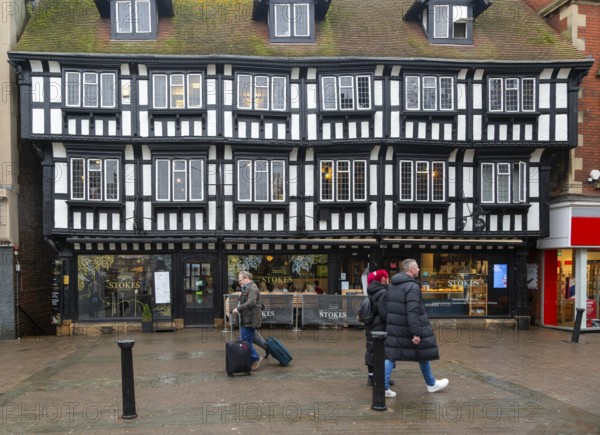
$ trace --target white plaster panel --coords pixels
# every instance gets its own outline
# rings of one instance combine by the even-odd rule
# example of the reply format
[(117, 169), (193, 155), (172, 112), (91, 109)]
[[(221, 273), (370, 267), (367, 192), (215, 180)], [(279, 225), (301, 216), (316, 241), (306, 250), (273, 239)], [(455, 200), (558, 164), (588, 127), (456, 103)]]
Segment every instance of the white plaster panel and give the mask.
[(230, 201), (225, 201), (224, 204), (224, 226), (225, 230), (229, 230), (229, 231), (233, 229), (233, 214), (234, 212), (233, 207), (233, 203)]
[(539, 86), (539, 100), (538, 105), (540, 109), (545, 109), (550, 108), (550, 84), (546, 83), (540, 83)]
[(394, 211), (393, 202), (388, 200), (385, 201), (384, 221), (385, 229), (393, 229), (393, 221)]
[(307, 120), (308, 140), (316, 140), (317, 138), (317, 118), (316, 114), (310, 114), (307, 116)]
[(361, 137), (364, 138), (368, 138), (370, 137), (369, 126), (369, 122), (367, 121), (365, 121), (361, 123)]
[(107, 230), (108, 218), (107, 213), (101, 212), (103, 213), (99, 213), (99, 218), (98, 229), (101, 230)]
[(365, 227), (365, 214), (363, 213), (357, 213), (356, 218), (356, 229), (361, 230), (367, 229)]
[(149, 129), (148, 116), (148, 112), (146, 111), (140, 111), (139, 118), (139, 122), (140, 136), (143, 137), (148, 137)]
[(257, 213), (250, 213), (250, 230), (253, 231), (257, 231), (260, 229), (259, 226), (259, 214)]
[(232, 112), (230, 111), (225, 111), (224, 114), (224, 136), (227, 137), (233, 137), (233, 119)]
[[(124, 171), (123, 178), (125, 186), (125, 194), (128, 196), (135, 194), (135, 183), (136, 179), (135, 168), (135, 164), (128, 163), (124, 165)], [(145, 178), (145, 180), (148, 180), (147, 184), (151, 184), (150, 183), (151, 178)], [(143, 166), (149, 166), (148, 164)]]
[(286, 96), (290, 102), (292, 110), (293, 109), (299, 109), (300, 105), (300, 99), (299, 97), (300, 93), (300, 89), (298, 84), (297, 83), (293, 83), (289, 85), (288, 90), (289, 94)]
[[(406, 213), (399, 213), (398, 216), (398, 230), (406, 230)], [(386, 224), (386, 229), (388, 228), (392, 228), (391, 226), (387, 226)]]
[[(207, 135), (212, 137), (216, 136), (217, 130), (217, 114), (215, 110), (208, 110), (207, 113)], [(199, 136), (198, 135), (195, 130), (195, 136)]]
[(473, 118), (473, 139), (476, 141), (480, 141), (482, 138), (482, 116), (480, 115), (474, 115)]
[(495, 126), (493, 125), (488, 125), (487, 134), (487, 139), (490, 140), (494, 140), (495, 132)]
[(547, 114), (541, 114), (538, 119), (538, 140), (547, 141), (550, 137), (550, 116)]
[(348, 230), (353, 229), (352, 222), (353, 222), (352, 215), (353, 217), (352, 213), (345, 213), (344, 216), (343, 225), (343, 229), (347, 229)]
[(283, 231), (285, 227), (285, 218), (283, 213), (278, 213), (276, 216), (276, 230), (279, 231)]
[(116, 121), (114, 120), (109, 120), (108, 123), (108, 135), (111, 136), (115, 136), (117, 132), (117, 128)]
[[(483, 97), (482, 84), (476, 83), (474, 84), (473, 85), (473, 108), (476, 109), (482, 109), (483, 107)], [(462, 96), (458, 96), (461, 98), (466, 99), (466, 94)]]
[(307, 202), (305, 206), (305, 213), (308, 218), (305, 225), (307, 231), (313, 231), (315, 228), (315, 224), (316, 218), (314, 210), (314, 203), (312, 202)]
[(185, 230), (190, 230), (191, 228), (191, 213), (187, 212), (182, 214), (182, 229)]
[(436, 141), (440, 139), (440, 124), (436, 122), (431, 124), (431, 139)]
[(298, 218), (297, 213), (298, 213), (297, 209), (297, 205), (295, 202), (291, 202), (289, 206), (289, 210), (290, 216), (288, 222), (289, 227), (290, 231), (296, 231), (297, 229), (297, 224)]
[[(216, 98), (217, 92), (213, 91), (217, 89), (217, 86), (216, 79), (212, 78), (206, 80), (207, 90), (206, 101), (207, 99), (207, 105), (215, 105), (216, 103)], [(214, 90), (212, 91), (209, 90)]]
[(488, 222), (489, 224), (489, 230), (493, 232), (498, 231), (498, 216), (496, 215), (490, 215), (489, 218)]
[(383, 112), (378, 110), (375, 114), (374, 119), (374, 137), (380, 138), (383, 137)]
[(263, 230), (266, 231), (272, 231), (273, 228), (272, 227), (273, 222), (272, 221), (272, 214), (265, 214), (263, 220)]
[(424, 122), (419, 122), (418, 125), (418, 130), (417, 137), (420, 139), (424, 139), (426, 138), (427, 124)]
[(499, 140), (502, 141), (506, 141), (507, 139), (507, 137), (508, 129), (506, 124), (503, 124), (499, 126)]
[(348, 138), (351, 139), (355, 139), (357, 136), (357, 123), (355, 122), (350, 122), (348, 125)]
[(134, 218), (135, 203), (131, 201), (126, 201), (125, 206), (125, 214), (126, 230), (131, 231), (134, 229), (134, 221), (133, 216)]
[(73, 119), (69, 119), (68, 122), (68, 134), (70, 135), (74, 135), (76, 134), (77, 120)]
[(369, 207), (370, 224), (370, 228), (368, 229), (375, 229), (377, 220), (378, 213), (378, 209), (376, 203), (372, 202)]
[(568, 114), (557, 114), (555, 117), (555, 140), (560, 141), (568, 141)]
[(540, 228), (540, 211), (539, 204), (540, 203), (536, 202), (531, 204), (531, 206), (528, 211), (527, 224), (527, 231), (538, 231)]
[(86, 229), (89, 230), (93, 230), (94, 228), (94, 213), (92, 212), (87, 212), (86, 215)]
[[(465, 118), (463, 115), (459, 115), (457, 121), (457, 129), (458, 127), (457, 136), (457, 140), (465, 140), (466, 128), (465, 122)], [(452, 124), (447, 122), (444, 126), (444, 140), (448, 141), (452, 140)]]
[(413, 122), (409, 121), (410, 122), (406, 122), (405, 127), (405, 137), (408, 138), (413, 138), (413, 130), (414, 126)]
[(224, 94), (224, 105), (227, 106), (232, 106), (233, 102), (233, 81), (231, 80), (223, 80)]
[(273, 123), (269, 122), (266, 122), (264, 126), (264, 138), (267, 140), (271, 140), (273, 137)]
[(43, 72), (43, 66), (41, 61), (39, 60), (29, 60), (32, 72)]
[(252, 122), (251, 125), (251, 138), (256, 139), (260, 138), (260, 124), (257, 122)]
[(382, 81), (380, 80), (375, 80), (374, 85), (374, 104), (377, 106), (381, 106), (383, 103), (383, 90)]
[(411, 230), (415, 230), (419, 229), (418, 224), (419, 213), (410, 213), (409, 217), (410, 227)]
[(431, 230), (431, 215), (429, 214), (424, 214), (423, 216), (423, 220), (422, 229), (425, 230)]
[(448, 193), (449, 197), (455, 197), (456, 195), (456, 167), (452, 166), (451, 165), (448, 169), (449, 190)]
[(378, 181), (378, 165), (374, 164), (373, 163), (370, 167), (369, 188), (369, 195), (373, 195), (377, 193)]
[(44, 103), (44, 95), (45, 91), (44, 86), (44, 77), (36, 76), (31, 76), (31, 99), (33, 103)]
[(338, 139), (343, 139), (344, 137), (343, 133), (344, 129), (344, 127), (343, 123), (339, 122), (338, 122), (336, 123), (335, 124), (335, 138)]
[(62, 134), (63, 124), (62, 114), (62, 110), (60, 109), (51, 109), (50, 112), (51, 129), (50, 129), (52, 134)]
[(390, 104), (393, 108), (400, 105), (400, 85), (398, 80), (390, 80)]
[(331, 220), (331, 229), (334, 230), (339, 230), (340, 228), (340, 214), (338, 213), (331, 213), (330, 222)]
[(290, 165), (289, 168), (289, 184), (288, 182), (289, 190), (289, 195), (294, 198), (297, 194), (298, 186), (298, 167), (295, 165)]
[(278, 139), (285, 140), (286, 138), (286, 125), (283, 123), (278, 123), (277, 126), (277, 133)]
[(514, 220), (514, 231), (521, 231), (523, 230), (522, 225), (523, 227), (522, 216), (520, 215), (515, 215)]
[(314, 188), (314, 175), (315, 175), (313, 166), (307, 165), (305, 168), (305, 187), (306, 195), (310, 197), (314, 196), (315, 195)]
[(203, 134), (202, 129), (203, 129), (202, 125), (202, 121), (197, 120), (199, 121), (193, 121), (193, 130), (194, 128), (193, 136), (199, 137), (203, 136)]
[(533, 125), (529, 124), (528, 124), (526, 125), (525, 126), (525, 140), (531, 141), (533, 138)]
[(142, 148), (142, 159), (148, 161), (152, 159), (152, 155), (150, 149), (148, 145), (142, 145), (141, 150)]
[(139, 80), (138, 82), (139, 94), (139, 105), (142, 106), (147, 106), (148, 104), (148, 81), (146, 80)]
[(157, 221), (157, 229), (160, 231), (164, 231), (165, 229), (165, 214), (163, 213), (157, 213), (156, 217)]
[(561, 68), (558, 73), (557, 76), (558, 79), (568, 79), (569, 75), (571, 71), (571, 68)]
[(565, 83), (557, 83), (556, 86), (556, 108), (567, 108), (568, 106), (568, 95), (567, 84)]
[(330, 140), (331, 138), (331, 124), (329, 123), (323, 123), (322, 128), (322, 139), (326, 140)]
[(67, 204), (65, 200), (54, 200), (54, 218), (55, 228), (68, 228), (68, 208)]
[(158, 137), (163, 136), (163, 122), (161, 121), (154, 121), (154, 135)]
[(521, 130), (521, 125), (519, 124), (514, 124), (513, 127), (512, 135), (512, 139), (516, 141), (520, 140)]
[(112, 213), (112, 225), (111, 229), (115, 231), (116, 231), (120, 230), (120, 217), (119, 213)]
[(529, 194), (530, 198), (539, 198), (540, 193), (539, 190), (539, 167), (529, 167)]
[(317, 107), (317, 85), (315, 84), (310, 84), (306, 86), (307, 98), (307, 109), (312, 110), (316, 109)]
[(204, 228), (204, 226), (203, 213), (197, 212), (199, 213), (195, 213), (195, 229), (198, 230), (203, 230)]
[(208, 213), (208, 226), (209, 230), (215, 230), (216, 228), (216, 220), (217, 208), (214, 200), (209, 202)]
[(55, 167), (54, 172), (54, 189), (55, 193), (60, 194), (68, 194), (68, 166), (66, 162), (56, 162), (54, 166)]
[(80, 212), (74, 212), (73, 215), (72, 224), (73, 228), (78, 230), (82, 228), (82, 213)]
[(166, 123), (167, 127), (167, 136), (170, 137), (174, 137), (175, 135), (176, 128), (175, 123), (175, 121), (169, 121)]
[(390, 119), (391, 123), (390, 128), (390, 133), (391, 137), (398, 138), (400, 137), (400, 112), (396, 111), (392, 111)]
[(552, 68), (546, 68), (541, 72), (539, 77), (540, 77), (541, 80), (546, 80), (551, 79), (553, 70)]
[(89, 131), (90, 125), (89, 120), (81, 120), (80, 129), (81, 127), (81, 134), (85, 136), (89, 135)]
[(190, 136), (190, 122), (186, 120), (182, 120), (180, 123), (180, 134), (183, 138), (184, 137)]
[(48, 99), (51, 103), (62, 103), (62, 77), (50, 77), (49, 82), (49, 88), (47, 93)]
[[(474, 168), (470, 167), (463, 167), (463, 188), (464, 194), (466, 198), (473, 198), (474, 171)], [(466, 213), (469, 214), (471, 213)]]
[(144, 202), (143, 203), (143, 215), (144, 219), (142, 220), (144, 221), (143, 226), (146, 231), (152, 230), (152, 204), (150, 201), (146, 201)]
[(292, 140), (299, 140), (300, 138), (300, 115), (298, 114), (293, 114), (291, 118), (291, 122), (292, 126), (291, 131)]
[(122, 114), (122, 122), (121, 127), (122, 135), (125, 136), (131, 136), (131, 122), (132, 120), (130, 111), (123, 111)]
[[(392, 164), (388, 164), (390, 165), (385, 165), (385, 194), (388, 195), (392, 195), (394, 190), (394, 165)], [(373, 193), (376, 194), (376, 192)]]
[(463, 83), (458, 83), (456, 88), (457, 96), (457, 109), (460, 110), (466, 110), (467, 106), (466, 95), (467, 95), (466, 90), (466, 85)]

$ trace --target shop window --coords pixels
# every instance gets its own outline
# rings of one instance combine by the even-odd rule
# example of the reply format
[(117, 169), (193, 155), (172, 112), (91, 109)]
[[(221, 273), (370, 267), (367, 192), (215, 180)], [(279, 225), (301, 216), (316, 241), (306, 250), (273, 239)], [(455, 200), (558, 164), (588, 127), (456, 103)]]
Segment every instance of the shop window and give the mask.
[(120, 177), (119, 173), (120, 163), (119, 159), (77, 158), (70, 158), (70, 196), (72, 200), (109, 201), (119, 201), (119, 193)]
[(172, 271), (171, 255), (79, 255), (77, 259), (78, 320), (117, 318), (141, 318), (143, 304), (154, 305), (154, 271)]

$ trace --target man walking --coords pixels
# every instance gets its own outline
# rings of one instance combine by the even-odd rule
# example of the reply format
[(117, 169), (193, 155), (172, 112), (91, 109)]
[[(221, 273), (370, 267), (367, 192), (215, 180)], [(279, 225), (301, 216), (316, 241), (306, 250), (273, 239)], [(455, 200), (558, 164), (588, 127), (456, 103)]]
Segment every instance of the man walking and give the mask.
[(251, 357), (253, 362), (252, 366), (252, 370), (256, 370), (259, 366), (262, 360), (253, 345), (255, 338), (256, 329), (261, 327), (262, 319), (261, 308), (259, 303), (260, 293), (258, 287), (252, 280), (252, 274), (246, 271), (240, 271), (238, 274), (238, 280), (241, 287), (241, 293), (238, 299), (237, 307), (231, 312), (240, 316), (239, 321), (241, 336), (241, 340), (249, 344), (251, 351)]
[(402, 264), (402, 271), (392, 277), (387, 293), (388, 297), (385, 348), (385, 397), (395, 397), (396, 393), (390, 389), (390, 377), (396, 361), (417, 361), (419, 365), (426, 384), (428, 392), (436, 392), (446, 387), (449, 383), (448, 379), (435, 380), (430, 365), (431, 360), (439, 359), (439, 353), (434, 333), (425, 310), (418, 279), (420, 269), (415, 259), (405, 259)]

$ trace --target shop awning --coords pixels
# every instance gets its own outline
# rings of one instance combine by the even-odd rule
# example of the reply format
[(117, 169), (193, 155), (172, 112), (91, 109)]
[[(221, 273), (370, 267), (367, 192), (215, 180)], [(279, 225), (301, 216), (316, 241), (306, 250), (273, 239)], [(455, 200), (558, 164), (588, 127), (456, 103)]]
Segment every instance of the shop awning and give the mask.
[(448, 249), (469, 247), (475, 249), (485, 249), (501, 247), (511, 248), (516, 247), (521, 247), (526, 245), (526, 240), (517, 238), (479, 238), (425, 237), (387, 237), (382, 239), (382, 244), (388, 247), (401, 247), (419, 245), (423, 245), (432, 248), (437, 248)]
[(276, 245), (300, 245), (337, 246), (369, 246), (378, 244), (377, 239), (373, 238), (304, 238), (302, 239), (286, 238), (279, 239), (275, 238), (266, 238), (262, 239), (256, 238), (224, 238), (224, 244), (254, 244), (259, 245), (263, 244)]

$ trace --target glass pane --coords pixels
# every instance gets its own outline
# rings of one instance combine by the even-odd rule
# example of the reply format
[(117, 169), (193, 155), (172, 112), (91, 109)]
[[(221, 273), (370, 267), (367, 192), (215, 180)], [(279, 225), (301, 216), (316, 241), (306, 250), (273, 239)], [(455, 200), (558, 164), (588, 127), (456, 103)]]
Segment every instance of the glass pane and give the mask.
[(445, 110), (453, 110), (454, 106), (453, 87), (453, 79), (450, 77), (441, 77), (440, 80), (440, 109)]
[(489, 111), (501, 111), (503, 107), (502, 104), (502, 80), (497, 78), (493, 78), (495, 79), (490, 79), (488, 83), (489, 87)]
[(153, 106), (155, 108), (167, 108), (167, 75), (153, 75), (153, 97), (154, 101)]
[(349, 161), (337, 161), (337, 172), (336, 176), (337, 192), (337, 201), (350, 201), (350, 165)]
[(354, 200), (359, 201), (363, 201), (367, 199), (366, 188), (367, 184), (366, 179), (366, 161), (355, 161), (354, 164)]
[(522, 79), (522, 111), (535, 111), (535, 79)]
[(237, 75), (238, 108), (244, 108), (248, 109), (252, 108), (253, 91), (252, 86), (252, 77), (248, 75)]
[(254, 101), (255, 105), (255, 109), (260, 110), (269, 110), (269, 78), (265, 76), (255, 76), (255, 99)]
[(273, 161), (271, 165), (272, 167), (272, 201), (285, 201), (285, 167), (283, 161)]
[(78, 107), (80, 104), (80, 73), (72, 72), (67, 72), (65, 77), (66, 87), (66, 106)]
[(448, 38), (449, 28), (449, 16), (448, 18), (449, 10), (449, 6), (445, 5), (434, 5), (434, 14), (433, 18), (434, 22), (434, 38)]
[(322, 92), (323, 110), (337, 110), (337, 97), (336, 82), (335, 77), (322, 77)]
[(406, 109), (419, 109), (419, 101), (420, 91), (419, 86), (420, 78), (417, 76), (407, 76), (405, 79), (405, 93)]
[(87, 161), (88, 185), (88, 199), (93, 200), (102, 200), (102, 161), (98, 159), (91, 159)]
[(309, 36), (309, 27), (310, 23), (309, 16), (309, 4), (299, 4), (294, 6), (294, 17), (295, 21), (294, 26), (295, 32), (295, 36), (300, 37), (305, 37)]
[(71, 199), (85, 199), (84, 190), (84, 183), (85, 179), (84, 174), (84, 159), (71, 159)]
[(413, 162), (409, 161), (400, 161), (400, 200), (413, 200)]
[(198, 108), (202, 106), (201, 79), (202, 76), (199, 74), (190, 74), (187, 78), (187, 82), (188, 90), (187, 88), (188, 100), (188, 108)]
[(481, 169), (481, 192), (482, 202), (494, 202), (494, 183), (495, 185), (494, 176), (494, 166), (491, 164), (482, 164)]
[(116, 21), (117, 33), (132, 33), (132, 16), (131, 1), (116, 1)]
[(193, 308), (203, 308), (208, 309), (213, 308), (214, 286), (214, 271), (210, 262), (194, 262), (185, 263), (184, 292), (185, 290), (185, 305), (186, 309)]
[(101, 74), (101, 106), (106, 108), (110, 108), (115, 107), (116, 103), (115, 92), (115, 75), (112, 73)]
[(264, 160), (256, 160), (255, 163), (255, 201), (267, 201), (269, 198), (269, 169), (268, 162)]
[(286, 81), (285, 77), (272, 77), (272, 110), (286, 110)]
[(194, 160), (190, 160), (190, 200), (203, 200), (203, 160), (192, 159)]
[(506, 79), (505, 86), (505, 111), (519, 111), (519, 79)]
[(333, 200), (333, 161), (321, 161), (321, 200), (327, 201), (329, 200)]
[(253, 184), (252, 181), (252, 165), (251, 161), (247, 160), (240, 160), (238, 163), (238, 180), (237, 184), (238, 188), (238, 200), (243, 201), (249, 201), (253, 198), (251, 196)]
[(290, 5), (279, 4), (274, 6), (275, 24), (275, 37), (290, 37), (290, 25), (291, 21), (290, 12)]
[(423, 110), (437, 110), (437, 77), (423, 77)]
[(181, 109), (185, 108), (185, 101), (184, 80), (184, 76), (181, 74), (174, 74), (170, 76), (170, 108), (176, 108)]
[(445, 166), (444, 162), (432, 162), (432, 201), (445, 201)]
[(187, 160), (173, 160), (173, 200), (178, 201), (183, 201), (187, 199)]
[(98, 78), (96, 73), (83, 73), (83, 107), (98, 107)]
[(149, 1), (141, 0), (136, 0), (136, 29), (137, 33), (149, 33), (151, 30), (151, 20), (150, 5)]
[(119, 161), (114, 159), (109, 159), (105, 161), (105, 178), (106, 200), (119, 200)]
[(497, 167), (497, 203), (505, 203), (510, 202), (510, 165), (506, 163), (500, 163)]
[(353, 77), (344, 76), (339, 78), (339, 83), (340, 105), (340, 109), (354, 109), (354, 96)]
[(429, 163), (427, 162), (420, 161), (416, 163), (416, 201), (427, 201), (429, 198), (428, 191), (429, 193)]
[(359, 109), (368, 109), (371, 107), (370, 90), (370, 76), (358, 76), (357, 79), (358, 106)]
[(170, 200), (170, 160), (156, 160), (156, 200)]

